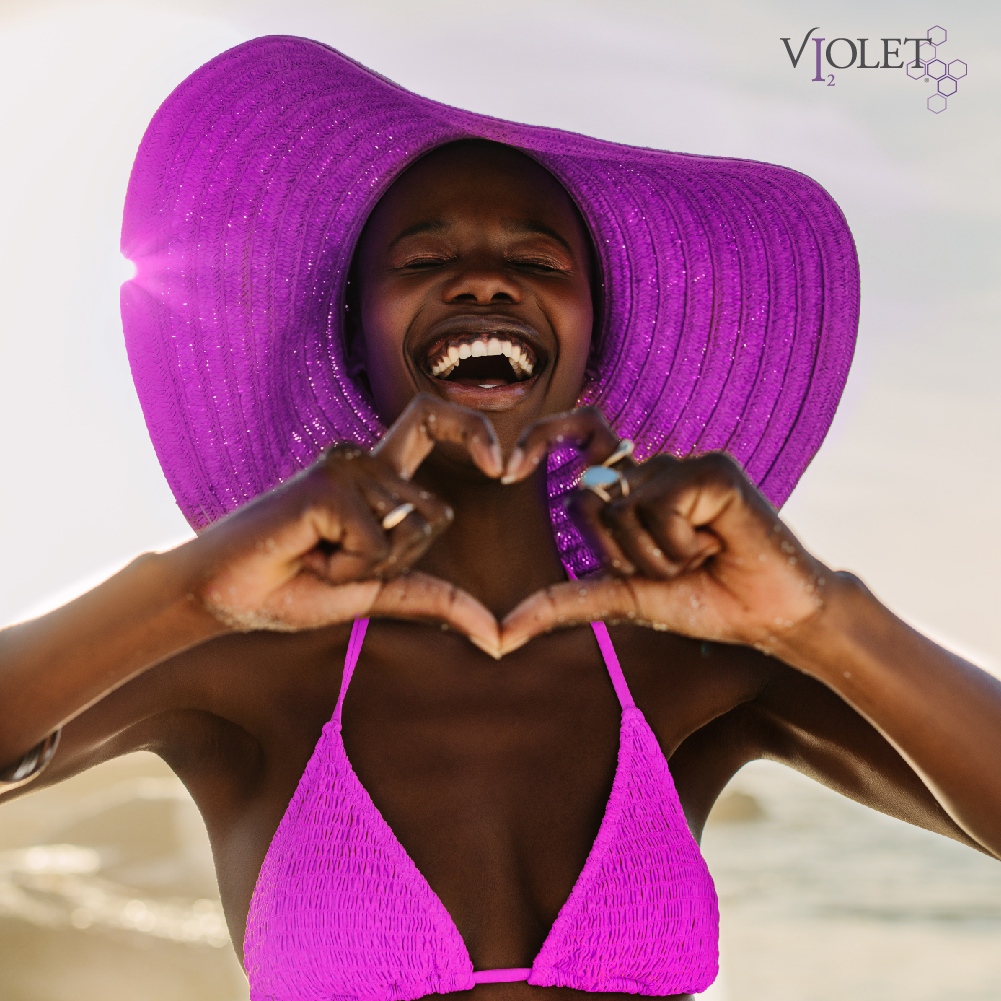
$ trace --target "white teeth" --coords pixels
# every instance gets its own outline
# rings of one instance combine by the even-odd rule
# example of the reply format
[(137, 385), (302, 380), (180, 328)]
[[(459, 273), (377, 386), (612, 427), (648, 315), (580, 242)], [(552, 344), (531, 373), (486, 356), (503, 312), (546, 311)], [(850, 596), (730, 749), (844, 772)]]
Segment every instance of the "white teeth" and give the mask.
[(527, 357), (523, 351), (518, 351), (518, 353), (513, 355), (508, 359), (516, 375), (521, 376), (530, 376), (534, 368), (533, 364)]
[(453, 343), (441, 348), (430, 362), (431, 374), (438, 378), (447, 378), (458, 365), (461, 360), (491, 356), (503, 356), (507, 358), (516, 377), (522, 379), (532, 375), (535, 365), (530, 353), (522, 345), (495, 337), (482, 337), (470, 342)]

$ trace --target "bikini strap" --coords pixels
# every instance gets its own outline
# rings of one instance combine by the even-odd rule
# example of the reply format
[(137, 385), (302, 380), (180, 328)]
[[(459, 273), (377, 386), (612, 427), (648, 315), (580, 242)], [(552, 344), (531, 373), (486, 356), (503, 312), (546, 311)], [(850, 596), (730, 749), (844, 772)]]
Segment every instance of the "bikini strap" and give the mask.
[(591, 625), (606, 666), (612, 684), (621, 706), (624, 709), (634, 707), (635, 704), (621, 668), (620, 663), (610, 637), (607, 627), (603, 621), (593, 621)]
[(359, 657), (369, 623), (369, 618), (354, 620), (345, 656), (342, 678), (339, 695), (332, 720), (335, 725), (340, 728), (343, 705), (347, 690)]
[[(600, 621), (594, 621), (591, 625), (614, 690), (622, 708), (628, 708), (635, 705), (606, 625)], [(354, 620), (346, 652), (339, 694), (332, 721), (339, 727), (341, 721), (344, 699), (359, 657), (369, 623), (369, 618)], [(571, 579), (577, 579), (570, 570)]]
[[(634, 707), (635, 703), (630, 692), (605, 622), (593, 621), (591, 625), (612, 684), (620, 705), (624, 709)], [(578, 577), (568, 565), (564, 564), (566, 572), (572, 581), (577, 581)]]

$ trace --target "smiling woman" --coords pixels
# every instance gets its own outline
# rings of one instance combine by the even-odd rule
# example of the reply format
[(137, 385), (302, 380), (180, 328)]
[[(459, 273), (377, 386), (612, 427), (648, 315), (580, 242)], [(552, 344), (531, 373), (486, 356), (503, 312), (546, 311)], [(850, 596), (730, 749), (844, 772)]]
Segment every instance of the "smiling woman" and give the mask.
[(151, 436), (178, 502), (200, 535), (177, 549), (144, 557), (64, 609), (0, 633), (0, 752), (13, 788), (40, 787), (137, 748), (156, 750), (188, 787), (207, 822), (227, 921), (258, 1001), (349, 998), (397, 1001), (466, 990), (528, 1001), (555, 991), (688, 997), (716, 977), (718, 926), (715, 890), (696, 842), (717, 795), (746, 761), (775, 758), (864, 803), (997, 856), (1001, 851), (1001, 684), (903, 625), (852, 576), (823, 567), (775, 514), (824, 436), (843, 385), (857, 325), (857, 268), (849, 232), (836, 205), (812, 180), (775, 166), (641, 150), (484, 118), (416, 98), (317, 42), (281, 37), (255, 40), (221, 55), (182, 83), (157, 112), (135, 159), (122, 240), (138, 271), (121, 296), (130, 359)]
[[(564, 187), (535, 161), (512, 147), (477, 139), (442, 146), (420, 159), (395, 182), (369, 217), (359, 241), (354, 271), (360, 291), (356, 317), (348, 313), (347, 334), (369, 362), (363, 365), (376, 409), (388, 424), (398, 417), (417, 391), (431, 391), (454, 403), (491, 413), (496, 434), (512, 442), (526, 419), (576, 405), (592, 343), (591, 242), (580, 214)], [(518, 406), (517, 427), (501, 415)]]
[[(592, 343), (591, 247), (583, 220), (564, 188), (536, 162), (511, 147), (478, 139), (443, 146), (419, 160), (394, 183), (365, 224), (353, 269), (360, 292), (356, 315), (349, 311), (347, 334), (364, 360), (362, 367), (380, 418), (391, 425), (417, 392), (431, 392), (457, 404), (492, 414), (494, 430), (509, 448), (527, 420), (575, 406)], [(518, 407), (515, 420), (501, 415)]]

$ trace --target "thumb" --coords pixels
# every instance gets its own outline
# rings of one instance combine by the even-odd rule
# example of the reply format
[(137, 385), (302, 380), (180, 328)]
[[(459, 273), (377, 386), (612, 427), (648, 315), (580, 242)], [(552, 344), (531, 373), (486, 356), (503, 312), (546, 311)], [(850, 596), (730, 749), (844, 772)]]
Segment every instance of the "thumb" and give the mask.
[(500, 646), (502, 655), (512, 652), (536, 636), (552, 630), (607, 619), (641, 619), (643, 581), (632, 578), (603, 578), (590, 581), (570, 581), (549, 586), (532, 594), (512, 610), (501, 623)]
[(382, 585), (367, 614), (376, 617), (429, 621), (443, 623), (466, 637), (484, 652), (497, 659), (502, 655), (498, 622), (493, 614), (468, 592), (429, 574), (413, 571), (395, 577)]

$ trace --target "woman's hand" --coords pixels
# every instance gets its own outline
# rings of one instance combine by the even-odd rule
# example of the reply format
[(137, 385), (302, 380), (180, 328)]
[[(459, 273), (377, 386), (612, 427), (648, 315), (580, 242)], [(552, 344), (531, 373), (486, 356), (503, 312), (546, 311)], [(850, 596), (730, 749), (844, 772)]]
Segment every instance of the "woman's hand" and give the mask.
[[(596, 619), (629, 620), (699, 638), (756, 646), (826, 685), (881, 734), (920, 779), (966, 840), (1001, 859), (1001, 681), (928, 640), (894, 616), (852, 575), (828, 571), (801, 546), (732, 459), (714, 454), (686, 461), (658, 455), (641, 464), (615, 463), (626, 479), (625, 489), (607, 501), (590, 490), (577, 490), (570, 499), (571, 515), (604, 561), (604, 577), (560, 584), (531, 596), (509, 614), (502, 625), (502, 650), (511, 651), (543, 631)], [(815, 753), (832, 739), (829, 716), (812, 714), (809, 706), (786, 702), (779, 696), (770, 713), (789, 727), (782, 741), (821, 773), (834, 761), (829, 781), (836, 786), (849, 774), (869, 776), (866, 795), (898, 816), (902, 803), (919, 804), (909, 819), (957, 837), (905, 779), (888, 788), (879, 768), (888, 760), (862, 729), (844, 730), (832, 736), (841, 757)], [(620, 444), (596, 410), (583, 410), (546, 419), (526, 431), (502, 478), (509, 483), (527, 476), (553, 446), (575, 443), (590, 462), (604, 462)]]
[[(448, 506), (410, 482), (415, 470), (439, 441), (461, 445), (486, 476), (499, 477), (504, 463), (491, 426), (484, 416), (435, 398), (418, 396), (372, 453), (344, 447), (332, 448), (312, 467), (216, 523), (188, 543), (163, 553), (144, 554), (95, 588), (43, 617), (0, 630), (0, 775), (65, 724), (149, 668), (232, 630), (271, 629), (294, 631), (347, 621), (359, 616), (381, 615), (446, 623), (495, 656), (499, 654), (499, 628), (492, 614), (471, 596), (447, 582), (407, 570), (451, 521)], [(74, 760), (101, 761), (99, 747), (111, 746), (105, 734), (84, 753), (78, 743)], [(134, 721), (115, 720), (116, 732), (123, 732)], [(384, 527), (383, 518), (396, 509), (399, 515)]]
[[(497, 478), (502, 472), (502, 456), (490, 422), (483, 415), (427, 395), (417, 396), (372, 452), (345, 445), (330, 448), (313, 466), (208, 528), (188, 545), (195, 568), (195, 596), (220, 622), (235, 630), (267, 629), (289, 631), (313, 628), (369, 615), (440, 621), (461, 632), (493, 655), (498, 652), (498, 627), (493, 615), (469, 594), (433, 576), (406, 572), (452, 521), (449, 505), (409, 481), (420, 464), (439, 441), (460, 444), (486, 476)], [(383, 528), (383, 519), (402, 504), (413, 507), (394, 527)]]
[[(639, 464), (626, 459), (613, 467), (626, 479), (626, 487), (608, 502), (590, 489), (578, 488), (567, 501), (571, 516), (602, 560), (606, 572), (601, 578), (555, 585), (528, 598), (505, 618), (501, 648), (507, 653), (542, 632), (595, 619), (626, 620), (698, 638), (749, 645), (771, 652), (788, 632), (811, 618), (821, 608), (823, 586), (832, 575), (801, 546), (733, 459), (718, 452), (685, 461), (661, 454)], [(601, 463), (614, 452), (619, 440), (596, 409), (586, 408), (542, 420), (525, 431), (503, 477), (507, 483), (526, 477), (553, 447), (574, 443), (591, 463)]]

